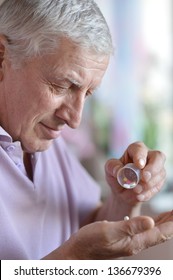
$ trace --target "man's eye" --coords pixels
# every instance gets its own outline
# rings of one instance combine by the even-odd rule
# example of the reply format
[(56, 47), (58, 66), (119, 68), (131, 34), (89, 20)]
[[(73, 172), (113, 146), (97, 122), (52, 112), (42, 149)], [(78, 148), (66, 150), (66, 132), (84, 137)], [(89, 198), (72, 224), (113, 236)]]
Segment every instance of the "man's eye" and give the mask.
[(49, 84), (50, 91), (53, 93), (62, 93), (68, 90), (66, 89), (68, 88), (66, 88), (62, 86), (58, 86), (54, 84)]
[(86, 92), (86, 97), (94, 95), (93, 94), (93, 92), (89, 91)]

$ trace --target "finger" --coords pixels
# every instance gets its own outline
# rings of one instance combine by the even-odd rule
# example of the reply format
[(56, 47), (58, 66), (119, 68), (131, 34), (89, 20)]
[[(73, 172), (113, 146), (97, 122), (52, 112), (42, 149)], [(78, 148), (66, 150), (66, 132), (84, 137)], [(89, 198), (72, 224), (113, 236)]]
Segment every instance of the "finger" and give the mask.
[(154, 227), (150, 229), (135, 235), (132, 238), (130, 247), (129, 251), (131, 252), (131, 255), (139, 252), (150, 247), (157, 245), (164, 242), (169, 239), (173, 238), (173, 211), (169, 212), (171, 213), (166, 213), (162, 215), (159, 216), (159, 219), (163, 218), (164, 215), (168, 217), (169, 215), (169, 220), (166, 222), (159, 223), (159, 225), (155, 225)]
[(161, 223), (168, 221), (172, 221), (173, 217), (173, 210), (171, 211), (169, 211), (162, 213), (158, 216), (154, 218), (155, 224), (158, 225)]
[[(173, 215), (171, 215), (168, 221), (160, 223), (153, 228), (153, 229), (148, 231), (148, 235), (150, 242), (150, 246), (153, 243), (155, 245), (157, 241), (157, 245), (158, 244), (167, 240), (168, 240), (173, 237)], [(153, 235), (155, 235), (155, 239), (154, 237)]]
[(165, 154), (159, 151), (149, 151), (148, 153), (148, 157), (147, 164), (143, 170), (142, 169), (141, 175), (141, 179), (147, 181), (149, 181), (150, 178), (148, 178), (149, 174), (151, 174), (150, 176), (151, 178), (157, 174), (164, 168), (164, 164), (166, 159)]
[(147, 161), (148, 149), (145, 145), (144, 143), (140, 142), (135, 142), (130, 145), (125, 153), (122, 158), (125, 162), (125, 163), (129, 162), (133, 162), (136, 166), (136, 167), (141, 169), (144, 168), (145, 165)]
[(164, 185), (165, 179), (161, 181), (153, 187), (148, 190), (143, 191), (138, 195), (137, 196), (137, 200), (141, 202), (147, 201), (149, 200), (160, 191), (163, 185)]
[(150, 229), (154, 227), (155, 223), (153, 219), (151, 217), (147, 216), (140, 216), (131, 219), (127, 221), (126, 222), (125, 226), (127, 227), (126, 229), (127, 233), (131, 236), (135, 235)]
[(134, 188), (132, 190), (135, 194), (139, 194), (142, 193), (143, 189), (143, 186), (140, 184), (139, 184)]
[(166, 177), (166, 172), (164, 168), (162, 171), (157, 174), (157, 175), (152, 177), (150, 181), (146, 183), (141, 180), (139, 185), (135, 188), (133, 190), (136, 194), (140, 194), (140, 196), (138, 196), (138, 199), (141, 201), (150, 199), (151, 197), (160, 191), (164, 184)]
[(133, 238), (132, 238), (129, 251), (130, 251), (130, 255), (136, 254), (143, 250), (153, 246), (157, 245), (166, 241), (167, 240), (171, 239), (173, 236), (173, 222), (168, 222), (152, 228), (153, 229), (146, 230), (146, 231), (133, 236)]
[(166, 178), (166, 171), (163, 167), (162, 170), (156, 174), (155, 175), (153, 174), (150, 179), (151, 180), (146, 181), (148, 180), (145, 180), (141, 179), (140, 183), (143, 184), (143, 185), (145, 189), (149, 189), (153, 187), (154, 186), (155, 186), (161, 181), (165, 180)]
[(123, 166), (122, 162), (119, 160), (115, 159), (111, 159), (107, 161), (105, 165), (105, 171), (108, 176), (112, 176), (112, 177), (116, 178), (118, 170)]

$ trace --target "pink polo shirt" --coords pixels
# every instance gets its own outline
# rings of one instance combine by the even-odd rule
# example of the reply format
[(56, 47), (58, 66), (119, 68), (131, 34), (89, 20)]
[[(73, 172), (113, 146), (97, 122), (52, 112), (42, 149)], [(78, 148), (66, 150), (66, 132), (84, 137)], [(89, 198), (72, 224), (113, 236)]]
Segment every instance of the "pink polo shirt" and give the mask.
[(96, 183), (68, 150), (61, 136), (55, 140), (49, 149), (43, 152), (39, 152), (32, 154), (33, 178), (33, 182), (27, 177), (23, 163), (23, 156), (20, 142), (13, 142), (10, 136), (0, 126), (0, 259), (40, 259), (58, 247), (69, 238), (72, 234), (78, 230), (80, 221), (86, 217), (96, 206), (100, 198), (100, 189)]

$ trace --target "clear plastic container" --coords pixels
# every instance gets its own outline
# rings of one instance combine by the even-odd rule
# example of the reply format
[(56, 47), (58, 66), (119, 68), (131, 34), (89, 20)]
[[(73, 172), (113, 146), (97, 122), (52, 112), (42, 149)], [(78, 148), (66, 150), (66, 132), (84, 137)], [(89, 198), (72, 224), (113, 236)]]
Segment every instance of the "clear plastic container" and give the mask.
[(136, 187), (139, 182), (140, 178), (140, 169), (139, 169), (132, 163), (128, 163), (122, 168), (118, 171), (117, 176), (117, 180), (119, 184), (123, 187), (127, 189), (131, 189), (135, 187)]

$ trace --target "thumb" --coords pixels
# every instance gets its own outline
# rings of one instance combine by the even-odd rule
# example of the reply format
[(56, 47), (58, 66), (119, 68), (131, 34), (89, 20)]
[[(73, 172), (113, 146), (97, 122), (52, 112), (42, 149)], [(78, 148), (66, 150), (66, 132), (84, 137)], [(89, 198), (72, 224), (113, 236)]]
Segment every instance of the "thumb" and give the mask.
[(107, 161), (105, 165), (105, 171), (107, 175), (114, 177), (116, 177), (117, 173), (117, 171), (121, 168), (119, 167), (123, 167), (123, 165), (121, 161), (116, 159), (111, 159)]
[(128, 233), (132, 236), (134, 235), (150, 229), (154, 227), (155, 223), (153, 219), (151, 217), (147, 216), (138, 216), (140, 217), (136, 217), (131, 219), (125, 222), (128, 224), (125, 224), (129, 227), (128, 229)]

